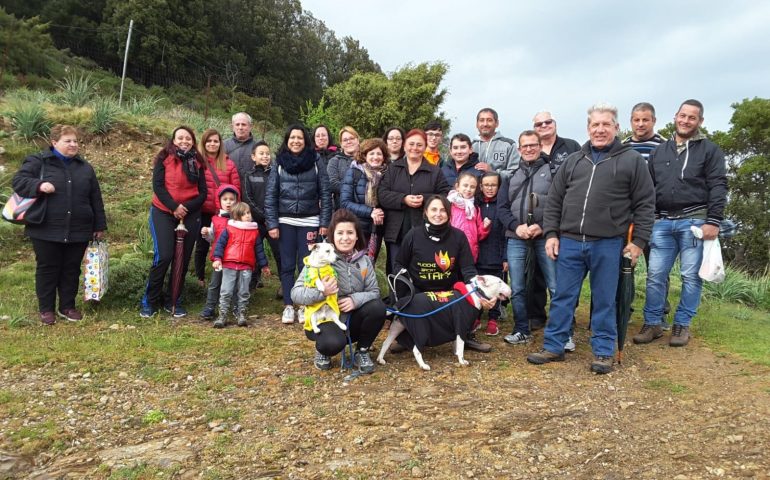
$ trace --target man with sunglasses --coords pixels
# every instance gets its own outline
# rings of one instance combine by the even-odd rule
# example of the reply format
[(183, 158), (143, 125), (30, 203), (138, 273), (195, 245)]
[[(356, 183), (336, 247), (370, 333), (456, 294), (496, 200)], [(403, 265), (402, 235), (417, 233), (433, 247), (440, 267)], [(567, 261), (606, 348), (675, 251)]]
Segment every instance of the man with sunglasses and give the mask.
[(556, 121), (548, 111), (541, 111), (536, 114), (533, 119), (533, 129), (537, 132), (540, 137), (542, 145), (542, 151), (549, 155), (550, 162), (557, 167), (561, 165), (568, 155), (574, 152), (579, 151), (581, 147), (579, 143), (573, 139), (561, 137), (557, 135)]
[(494, 171), (500, 174), (503, 181), (511, 177), (512, 173), (518, 166), (520, 158), (515, 141), (500, 134), (497, 130), (499, 123), (498, 113), (492, 108), (487, 107), (480, 110), (477, 115), (476, 124), (480, 136), (472, 142), (472, 149), (479, 155), (479, 162), (475, 168), (484, 172)]

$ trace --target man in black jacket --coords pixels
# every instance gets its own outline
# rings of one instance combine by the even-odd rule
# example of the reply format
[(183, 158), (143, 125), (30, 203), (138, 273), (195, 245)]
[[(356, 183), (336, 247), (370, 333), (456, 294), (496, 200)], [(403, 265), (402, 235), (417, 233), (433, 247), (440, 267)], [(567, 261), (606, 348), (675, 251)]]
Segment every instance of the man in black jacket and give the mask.
[[(569, 336), (574, 310), (586, 272), (590, 271), (590, 282), (592, 295), (591, 346), (595, 357), (590, 369), (598, 374), (612, 371), (617, 333), (615, 301), (620, 271), (621, 255), (628, 255), (634, 265), (649, 239), (654, 219), (654, 191), (651, 177), (643, 158), (635, 151), (618, 140), (617, 108), (607, 104), (596, 104), (588, 110), (588, 128), (589, 140), (579, 151), (569, 155), (553, 179), (544, 213), (545, 250), (548, 256), (557, 261), (556, 290), (551, 303), (550, 318), (544, 333), (544, 347), (540, 352), (531, 354), (526, 358), (530, 363), (539, 364), (564, 360), (564, 347)], [(631, 222), (634, 226), (631, 242), (625, 239)]]
[[(674, 260), (679, 256), (682, 281), (682, 291), (676, 312), (669, 344), (674, 347), (685, 346), (689, 340), (689, 325), (699, 306), (702, 282), (698, 274), (703, 254), (703, 241), (716, 239), (721, 225), (727, 192), (726, 172), (724, 155), (717, 145), (707, 139), (700, 131), (703, 120), (703, 105), (699, 101), (691, 99), (683, 102), (674, 118), (675, 128), (674, 138), (662, 144), (651, 153), (648, 164), (656, 189), (656, 219), (652, 234), (643, 328), (633, 339), (634, 343), (644, 344), (662, 336), (661, 319), (665, 302), (666, 284)], [(699, 228), (702, 233), (702, 239), (695, 235)]]

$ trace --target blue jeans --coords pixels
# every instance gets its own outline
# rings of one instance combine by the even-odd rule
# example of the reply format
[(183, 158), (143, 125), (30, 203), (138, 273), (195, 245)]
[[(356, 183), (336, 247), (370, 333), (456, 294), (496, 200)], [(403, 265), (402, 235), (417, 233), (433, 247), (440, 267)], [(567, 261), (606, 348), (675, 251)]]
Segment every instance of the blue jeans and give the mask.
[[(528, 241), (519, 239), (509, 238), (507, 242), (507, 257), (509, 268), (510, 283), (512, 291), (511, 300), (514, 318), (514, 326), (513, 333), (519, 332), (526, 335), (530, 334), (529, 318), (527, 310), (527, 297), (525, 273), (527, 252), (529, 248)], [(543, 274), (547, 288), (553, 300), (556, 288), (556, 262), (552, 260), (545, 253), (545, 238), (539, 238), (534, 241), (535, 258)]]
[(699, 306), (703, 280), (698, 276), (703, 254), (703, 241), (695, 237), (690, 230), (691, 226), (701, 227), (706, 221), (699, 219), (661, 219), (655, 221), (650, 242), (650, 258), (646, 286), (646, 301), (643, 311), (645, 324), (656, 325), (661, 323), (666, 297), (667, 279), (677, 256), (679, 256), (682, 285), (680, 300), (674, 316), (674, 325), (689, 326)]
[(561, 354), (570, 334), (574, 311), (586, 272), (590, 270), (590, 283), (592, 298), (591, 327), (592, 332), (591, 343), (593, 353), (598, 356), (614, 356), (617, 337), (616, 312), (616, 295), (619, 279), (622, 250), (624, 246), (622, 237), (607, 238), (589, 242), (576, 241), (563, 236), (560, 241), (559, 254), (556, 263), (556, 290), (551, 302), (549, 320), (544, 331), (544, 349), (557, 354)]

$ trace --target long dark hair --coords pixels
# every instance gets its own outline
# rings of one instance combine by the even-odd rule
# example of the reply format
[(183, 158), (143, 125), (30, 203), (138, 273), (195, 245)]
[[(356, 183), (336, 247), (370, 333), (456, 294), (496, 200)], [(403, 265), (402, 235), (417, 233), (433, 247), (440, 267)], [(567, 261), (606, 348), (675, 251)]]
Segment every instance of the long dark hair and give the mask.
[(175, 156), (177, 149), (173, 142), (177, 131), (184, 130), (190, 134), (192, 138), (192, 145), (191, 150), (195, 152), (195, 156), (199, 169), (204, 169), (204, 160), (198, 148), (198, 145), (195, 134), (193, 129), (185, 125), (181, 125), (174, 129), (169, 139), (161, 150), (156, 155), (154, 159), (153, 166), (160, 162), (161, 163), (169, 156)]
[[(404, 144), (406, 139), (405, 136), (405, 132), (402, 127), (393, 126), (386, 129), (383, 135), (382, 140), (387, 144), (387, 138), (390, 133), (395, 130), (400, 133), (402, 138), (402, 142), (399, 154), (399, 159), (405, 155)], [(389, 153), (386, 148), (385, 152), (389, 157)]]
[(307, 129), (303, 124), (299, 123), (294, 123), (296, 124), (289, 125), (286, 130), (284, 135), (283, 140), (278, 150), (277, 154), (280, 155), (286, 153), (293, 154), (288, 148), (288, 140), (292, 131), (295, 130), (299, 130), (302, 132), (305, 144), (304, 147), (303, 152), (309, 150), (314, 151), (314, 145), (309, 133)]
[(338, 209), (332, 216), (328, 229), (328, 230), (332, 245), (334, 242), (334, 232), (338, 224), (343, 223), (353, 223), (357, 238), (354, 249), (359, 251), (366, 248), (365, 242), (361, 225), (356, 215), (346, 209)]

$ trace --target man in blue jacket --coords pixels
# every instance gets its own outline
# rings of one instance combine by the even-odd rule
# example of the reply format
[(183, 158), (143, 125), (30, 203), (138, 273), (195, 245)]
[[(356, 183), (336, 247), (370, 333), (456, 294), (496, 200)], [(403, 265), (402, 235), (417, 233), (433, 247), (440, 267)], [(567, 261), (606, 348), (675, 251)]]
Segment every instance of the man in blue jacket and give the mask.
[[(616, 314), (616, 296), (622, 255), (628, 255), (634, 265), (649, 239), (654, 220), (654, 190), (649, 171), (641, 155), (618, 140), (617, 108), (607, 104), (596, 104), (588, 110), (588, 141), (579, 151), (569, 155), (554, 176), (543, 216), (546, 255), (556, 262), (556, 287), (550, 310), (550, 318), (544, 333), (544, 345), (542, 351), (527, 356), (529, 363), (538, 364), (564, 360), (564, 348), (569, 336), (575, 307), (585, 275), (589, 270), (592, 297), (591, 344), (594, 357), (590, 370), (604, 375), (612, 370), (617, 335)], [(630, 243), (625, 241), (631, 222), (635, 225)]]
[[(726, 202), (727, 188), (725, 161), (722, 151), (699, 131), (703, 121), (703, 105), (697, 100), (690, 99), (683, 102), (674, 118), (675, 137), (663, 143), (651, 153), (648, 162), (656, 189), (655, 222), (652, 233), (643, 328), (632, 340), (639, 345), (649, 343), (663, 335), (661, 324), (665, 300), (667, 279), (674, 262), (679, 255), (682, 281), (682, 291), (679, 304), (676, 310), (669, 345), (673, 347), (685, 346), (690, 340), (689, 327), (700, 303), (702, 281), (698, 274), (703, 256), (703, 240), (717, 239)], [(695, 237), (692, 226), (702, 229), (702, 239)]]

